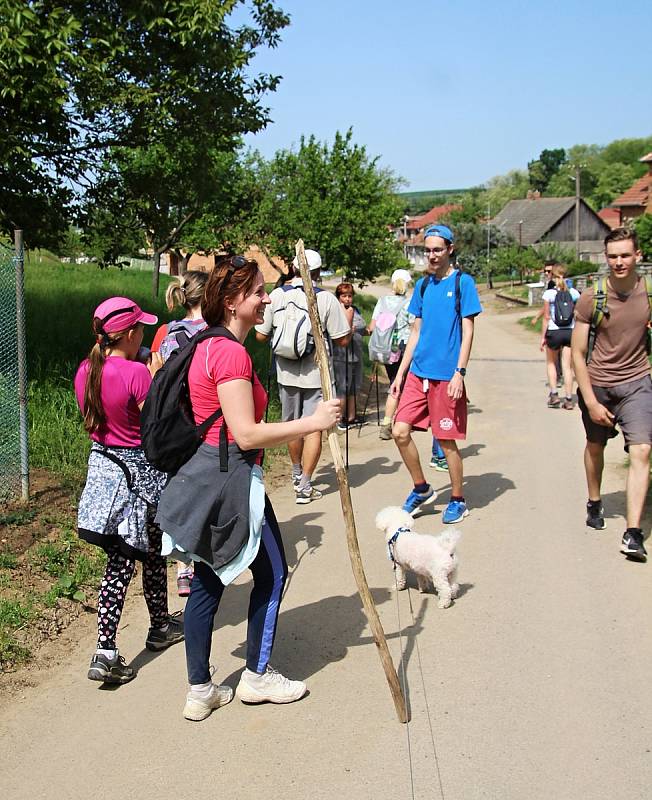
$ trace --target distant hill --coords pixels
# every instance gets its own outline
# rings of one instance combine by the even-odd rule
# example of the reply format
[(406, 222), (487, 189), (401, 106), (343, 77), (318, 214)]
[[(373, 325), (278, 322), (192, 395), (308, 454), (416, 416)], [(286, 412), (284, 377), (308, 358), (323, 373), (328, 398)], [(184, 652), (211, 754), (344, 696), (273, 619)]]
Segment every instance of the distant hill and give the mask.
[(457, 201), (461, 199), (464, 195), (472, 190), (471, 189), (453, 189), (431, 190), (416, 192), (400, 192), (396, 194), (404, 204), (405, 213), (409, 215), (416, 215), (424, 212), (435, 206)]

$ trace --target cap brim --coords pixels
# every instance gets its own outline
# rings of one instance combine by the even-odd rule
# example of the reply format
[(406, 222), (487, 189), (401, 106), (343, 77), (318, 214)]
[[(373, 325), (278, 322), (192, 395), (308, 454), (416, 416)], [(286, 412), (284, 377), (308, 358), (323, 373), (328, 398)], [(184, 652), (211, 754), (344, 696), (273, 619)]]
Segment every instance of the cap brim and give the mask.
[(145, 313), (147, 312), (142, 312), (140, 317), (138, 321), (147, 325), (154, 325), (158, 323), (158, 318), (156, 315)]

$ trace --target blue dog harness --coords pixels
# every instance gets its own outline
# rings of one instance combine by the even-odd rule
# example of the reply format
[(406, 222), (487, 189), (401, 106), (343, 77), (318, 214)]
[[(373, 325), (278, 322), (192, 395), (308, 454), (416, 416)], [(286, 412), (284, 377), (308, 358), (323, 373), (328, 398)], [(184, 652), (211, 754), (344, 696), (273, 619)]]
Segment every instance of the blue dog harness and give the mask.
[(393, 535), (387, 542), (388, 546), (388, 556), (389, 560), (393, 563), (395, 568), (396, 561), (393, 552), (393, 548), (401, 532), (411, 532), (410, 528), (401, 525)]

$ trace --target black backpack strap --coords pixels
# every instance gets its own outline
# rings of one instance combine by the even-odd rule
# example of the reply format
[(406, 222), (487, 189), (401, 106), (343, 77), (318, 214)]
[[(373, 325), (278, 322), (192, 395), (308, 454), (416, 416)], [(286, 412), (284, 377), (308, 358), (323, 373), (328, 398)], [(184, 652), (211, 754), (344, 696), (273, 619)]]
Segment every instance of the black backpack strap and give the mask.
[(182, 330), (175, 333), (175, 339), (179, 348), (183, 347), (190, 341), (192, 337), (191, 337), (186, 330)]
[(432, 277), (430, 273), (426, 273), (422, 281), (420, 289), (420, 296), (422, 300), (426, 290), (431, 278)]
[[(215, 326), (206, 329), (195, 336), (192, 340), (194, 345), (206, 339), (218, 337), (227, 338), (233, 341), (239, 342), (236, 336), (223, 326)], [(228, 429), (226, 423), (226, 419), (220, 429), (219, 438), (219, 448), (220, 472), (228, 472)], [(203, 439), (208, 430), (223, 414), (220, 407), (197, 427)], [(254, 384), (254, 369), (252, 360), (252, 368), (251, 383)]]
[(462, 336), (463, 330), (463, 324), (461, 310), (461, 271), (458, 267), (455, 278), (455, 308), (457, 319), (459, 320), (460, 330), (460, 336)]

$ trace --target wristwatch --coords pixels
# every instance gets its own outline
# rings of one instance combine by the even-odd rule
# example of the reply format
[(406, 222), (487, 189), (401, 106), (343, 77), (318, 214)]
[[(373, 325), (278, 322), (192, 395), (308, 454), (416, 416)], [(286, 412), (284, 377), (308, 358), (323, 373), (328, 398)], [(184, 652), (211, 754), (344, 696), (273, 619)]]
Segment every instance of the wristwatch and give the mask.
[(463, 378), (466, 376), (466, 368), (462, 367), (456, 367), (455, 371), (460, 374)]

